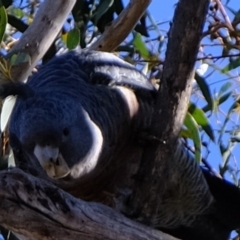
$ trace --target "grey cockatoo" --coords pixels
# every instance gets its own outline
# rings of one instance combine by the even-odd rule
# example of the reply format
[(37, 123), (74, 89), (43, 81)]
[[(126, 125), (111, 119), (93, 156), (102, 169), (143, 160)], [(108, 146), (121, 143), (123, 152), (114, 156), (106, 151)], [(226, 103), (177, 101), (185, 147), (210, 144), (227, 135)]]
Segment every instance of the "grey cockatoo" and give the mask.
[[(10, 144), (19, 165), (41, 167), (50, 178), (60, 179), (68, 186), (75, 182), (74, 189), (68, 189), (71, 193), (82, 198), (102, 202), (116, 193), (117, 190), (133, 181), (141, 154), (141, 148), (137, 140), (139, 133), (149, 126), (156, 90), (146, 77), (132, 66), (111, 54), (92, 51), (73, 51), (54, 58), (45, 65), (41, 67), (38, 73), (34, 74), (26, 84), (10, 84), (2, 86), (0, 93), (3, 98), (10, 95), (17, 95), (17, 100), (10, 119), (9, 128)], [(214, 176), (208, 171), (198, 166), (187, 152), (179, 144), (169, 172), (173, 177), (169, 183), (164, 183), (167, 187), (162, 200), (159, 204), (157, 218), (153, 221), (155, 227), (163, 230), (183, 239), (226, 240), (232, 230), (240, 227), (240, 193), (238, 188), (227, 182)], [(22, 155), (26, 162), (21, 162)]]
[[(127, 88), (119, 85), (131, 85), (136, 88), (142, 88), (154, 90), (153, 85), (140, 73), (132, 67), (111, 54), (94, 52), (79, 55), (77, 52), (71, 52), (66, 55), (61, 56), (45, 66), (26, 84), (13, 85), (12, 90), (21, 91), (18, 101), (12, 114), (9, 131), (10, 132), (10, 140), (15, 139), (27, 153), (34, 155), (50, 177), (55, 178), (61, 178), (67, 175), (73, 178), (78, 178), (83, 175), (90, 172), (95, 168), (104, 145), (112, 145), (117, 144), (118, 134), (130, 124), (130, 120), (136, 113), (138, 109), (135, 94)], [(109, 68), (104, 65), (103, 60), (109, 62)], [(15, 143), (13, 142), (11, 147), (15, 148)], [(102, 86), (101, 84), (109, 85), (109, 87)], [(125, 108), (121, 108), (124, 103)], [(13, 134), (16, 138), (11, 138)]]

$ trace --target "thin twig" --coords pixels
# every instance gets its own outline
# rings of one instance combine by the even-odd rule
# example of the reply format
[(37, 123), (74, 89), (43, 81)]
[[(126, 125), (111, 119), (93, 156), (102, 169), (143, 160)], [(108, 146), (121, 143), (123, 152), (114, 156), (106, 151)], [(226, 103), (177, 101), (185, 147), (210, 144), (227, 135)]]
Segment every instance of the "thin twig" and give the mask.
[(130, 0), (129, 4), (127, 6), (121, 13), (117, 19), (113, 21), (111, 25), (107, 27), (103, 34), (101, 35), (99, 39), (88, 48), (92, 50), (107, 51), (109, 52), (115, 50), (124, 40), (132, 30), (146, 10), (151, 1), (152, 0)]
[(230, 20), (226, 12), (224, 7), (223, 6), (221, 1), (219, 0), (215, 0), (216, 4), (217, 4), (219, 9), (223, 16), (226, 22), (229, 26), (231, 31), (234, 31), (234, 29)]
[(24, 52), (30, 56), (30, 62), (26, 64), (14, 69), (11, 74), (15, 80), (22, 81), (26, 79), (29, 75), (38, 62), (43, 56), (46, 52), (54, 40), (61, 29), (64, 23), (72, 9), (76, 1), (77, 0), (68, 0), (70, 1), (60, 0), (56, 1), (52, 0), (46, 0), (41, 4), (33, 22), (22, 35), (20, 40), (14, 46), (10, 53), (11, 54), (17, 52)]
[(216, 60), (224, 58), (239, 57), (240, 57), (240, 53), (236, 53), (238, 54), (230, 54), (215, 56), (207, 55), (209, 56), (200, 57), (196, 59), (199, 60), (204, 60), (209, 59), (214, 60), (212, 59)]

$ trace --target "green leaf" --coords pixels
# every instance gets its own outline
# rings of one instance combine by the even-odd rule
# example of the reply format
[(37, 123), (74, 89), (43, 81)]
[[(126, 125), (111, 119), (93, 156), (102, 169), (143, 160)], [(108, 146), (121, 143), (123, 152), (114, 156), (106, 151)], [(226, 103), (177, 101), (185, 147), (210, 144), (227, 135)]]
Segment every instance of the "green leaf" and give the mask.
[[(215, 108), (216, 108), (226, 101), (231, 95), (232, 97), (232, 92), (229, 92), (223, 95), (218, 99), (214, 101), (214, 104)], [(201, 109), (205, 112), (212, 110), (208, 107), (210, 106), (208, 105), (205, 106)]]
[(230, 119), (231, 115), (235, 109), (239, 106), (239, 103), (238, 102), (234, 102), (230, 107), (227, 114), (224, 122), (221, 129), (219, 134), (219, 138), (218, 143), (220, 143), (225, 130), (227, 124)]
[(190, 131), (187, 129), (181, 129), (180, 136), (184, 138), (192, 139), (192, 135)]
[(214, 100), (211, 94), (209, 87), (204, 78), (200, 76), (197, 74), (195, 74), (195, 79), (204, 97), (208, 104), (209, 109), (212, 111), (213, 111), (214, 105)]
[(133, 44), (137, 51), (139, 51), (139, 52), (143, 58), (143, 59), (148, 60), (150, 56), (149, 50), (148, 49), (145, 43), (142, 39), (142, 38), (141, 34), (137, 33), (136, 32), (135, 37), (133, 43)]
[(76, 48), (78, 45), (80, 41), (80, 32), (78, 28), (73, 28), (75, 29), (70, 30), (67, 35), (67, 39), (66, 42), (67, 48), (71, 50), (72, 49)]
[(235, 140), (240, 140), (240, 133), (238, 130), (236, 133), (235, 131), (232, 137), (231, 136), (231, 141), (229, 141), (226, 147), (220, 142), (219, 145), (223, 160), (223, 169), (227, 169), (227, 166), (229, 162), (231, 156), (234, 149), (239, 143), (239, 142)]
[(20, 19), (27, 15), (27, 14), (23, 12), (20, 8), (12, 8), (11, 10), (11, 14)]
[(214, 134), (211, 126), (206, 116), (205, 115), (204, 111), (202, 109), (198, 108), (192, 103), (190, 103), (188, 111), (192, 116), (194, 118), (198, 125), (202, 127), (202, 128), (213, 142), (215, 141)]
[(99, 20), (108, 10), (113, 4), (114, 2), (114, 0), (103, 0), (99, 2), (101, 3), (97, 6), (96, 11), (96, 12), (93, 17), (94, 19), (94, 23), (97, 24)]
[(222, 96), (223, 94), (224, 93), (232, 87), (232, 83), (230, 82), (226, 82), (228, 83), (223, 84), (218, 93), (218, 96)]
[(7, 22), (8, 22), (7, 18), (7, 14), (5, 9), (4, 6), (3, 7), (1, 0), (0, 3), (0, 45), (3, 39), (6, 28)]
[(184, 124), (187, 128), (191, 134), (192, 136), (193, 141), (195, 149), (195, 159), (199, 164), (201, 160), (201, 141), (199, 132), (197, 123), (193, 117), (190, 113), (187, 113), (185, 117)]
[(232, 96), (232, 92), (229, 92), (221, 96), (218, 100), (218, 106), (223, 103), (231, 96)]
[(30, 60), (31, 62), (29, 54), (22, 52), (18, 52), (20, 53), (13, 54), (10, 59), (10, 66), (15, 66), (21, 63), (27, 63), (27, 61), (30, 65)]
[(240, 66), (240, 58), (236, 58), (238, 59), (233, 60), (226, 66), (221, 70), (222, 73), (226, 73), (233, 69), (234, 69)]
[(219, 143), (219, 147), (221, 155), (222, 155), (222, 158), (223, 162), (221, 167), (220, 165), (220, 174), (223, 176), (228, 169), (228, 165), (231, 154), (232, 149), (229, 145), (226, 147), (221, 143)]

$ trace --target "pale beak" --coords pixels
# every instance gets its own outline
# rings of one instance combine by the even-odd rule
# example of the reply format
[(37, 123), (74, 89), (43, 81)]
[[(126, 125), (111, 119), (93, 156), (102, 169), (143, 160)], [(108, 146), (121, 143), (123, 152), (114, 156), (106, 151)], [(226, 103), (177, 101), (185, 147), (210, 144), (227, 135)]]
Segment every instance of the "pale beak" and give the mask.
[(43, 147), (39, 145), (36, 145), (34, 149), (34, 154), (38, 160), (40, 164), (47, 173), (51, 178), (62, 178), (66, 176), (70, 171), (65, 160), (59, 152), (59, 149), (54, 147), (49, 146), (45, 146)]

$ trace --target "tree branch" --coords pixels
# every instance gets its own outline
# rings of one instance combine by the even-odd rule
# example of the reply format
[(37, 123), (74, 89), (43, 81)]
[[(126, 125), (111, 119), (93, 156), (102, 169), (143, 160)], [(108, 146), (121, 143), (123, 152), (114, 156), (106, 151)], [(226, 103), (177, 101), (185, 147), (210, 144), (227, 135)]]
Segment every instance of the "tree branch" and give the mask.
[(147, 227), (130, 220), (106, 206), (96, 203), (88, 203), (75, 198), (48, 182), (27, 174), (17, 168), (7, 171), (0, 172), (0, 224), (9, 229), (29, 239), (39, 240), (52, 239), (50, 240), (68, 238), (74, 240), (83, 239), (101, 239), (124, 240), (131, 239), (172, 240), (176, 239), (161, 232)]
[[(107, 207), (96, 203), (87, 203), (76, 199), (49, 183), (26, 174), (17, 169), (6, 172), (1, 172), (0, 177), (0, 224), (13, 231), (25, 236), (29, 239), (60, 239), (64, 236), (74, 239), (174, 239), (157, 231), (134, 222), (126, 218)], [(140, 178), (136, 182), (136, 191), (132, 200), (134, 210), (138, 210), (148, 217), (154, 216), (163, 190), (168, 179), (170, 161), (166, 160), (172, 158), (173, 145), (177, 139), (187, 107), (188, 98), (190, 93), (191, 75), (201, 35), (202, 27), (208, 4), (208, 0), (193, 1), (189, 0), (181, 0), (178, 5), (170, 34), (166, 59), (152, 128), (150, 134), (157, 137), (158, 141), (153, 141), (152, 145), (146, 149), (139, 173)], [(12, 51), (23, 51), (29, 54), (31, 59), (31, 64), (16, 71), (11, 75), (17, 80), (23, 80), (28, 76), (32, 69), (42, 57), (58, 33), (75, 2), (74, 0), (68, 1), (63, 1), (46, 0), (40, 7), (39, 11), (34, 21), (16, 45)], [(92, 45), (91, 49), (106, 51), (112, 51), (123, 41), (134, 27), (151, 0), (131, 0), (129, 5), (96, 42)]]
[[(8, 23), (18, 30), (18, 31), (22, 33), (26, 31), (29, 26), (29, 25), (25, 23), (20, 19), (12, 15), (8, 14)], [(57, 51), (55, 44), (55, 40), (51, 45), (47, 51), (44, 55), (42, 59), (43, 63), (47, 62), (49, 60), (53, 57), (54, 57)]]
[[(46, 183), (42, 180), (33, 178), (16, 169), (9, 172), (2, 172), (0, 175), (0, 213), (0, 224), (9, 229), (23, 236), (27, 239), (60, 239), (66, 236), (72, 239), (164, 239), (169, 240), (173, 238), (157, 231), (141, 225), (130, 220), (115, 212), (109, 208), (98, 204), (83, 202), (72, 197), (55, 186)], [(22, 81), (28, 77), (33, 68), (45, 53), (59, 32), (63, 24), (75, 3), (77, 0), (63, 1), (45, 0), (41, 5), (37, 14), (33, 22), (24, 33), (21, 38), (8, 55), (18, 52), (23, 52), (29, 55), (31, 60), (30, 64), (21, 65), (13, 68), (11, 73), (14, 80)], [(104, 46), (100, 49), (106, 51), (114, 50), (126, 37), (133, 28), (146, 9), (151, 0), (145, 0), (137, 1), (132, 0), (128, 6), (121, 14), (117, 20), (105, 32), (91, 49), (98, 49), (99, 45)], [(113, 29), (117, 34), (112, 34)]]
[(16, 52), (24, 52), (29, 55), (31, 60), (30, 64), (21, 65), (19, 68), (15, 68), (12, 74), (13, 79), (21, 81), (25, 80), (29, 75), (32, 70), (36, 65), (38, 61), (42, 58), (54, 40), (61, 29), (66, 19), (74, 5), (77, 0), (68, 0), (70, 1), (61, 0), (57, 1), (53, 0), (45, 0), (41, 5), (35, 18), (33, 22), (29, 27), (23, 34), (21, 38), (13, 48), (11, 53)]
[[(14, 71), (12, 71), (12, 79), (22, 81), (26, 79), (39, 60), (42, 58), (59, 32), (63, 24), (74, 5), (76, 0), (65, 1), (63, 0), (59, 1), (45, 0), (41, 5), (33, 23), (30, 26), (24, 33), (18, 43), (13, 48), (10, 54), (17, 52), (26, 52), (30, 57), (31, 61), (30, 63), (22, 64), (18, 67), (14, 67)], [(90, 48), (91, 50), (113, 51), (127, 36), (135, 26), (147, 8), (151, 1), (152, 0), (131, 0), (127, 7), (123, 10), (117, 19), (106, 30), (102, 35)]]
[(117, 19), (113, 21), (111, 25), (107, 28), (98, 40), (91, 45), (89, 49), (94, 50), (105, 51), (109, 52), (115, 50), (124, 40), (128, 35), (130, 33), (146, 10), (151, 1), (152, 0), (130, 0), (129, 4), (128, 5), (121, 13)]
[(162, 195), (170, 181), (171, 171), (173, 167), (179, 165), (174, 164), (175, 154), (177, 147), (177, 142), (184, 118), (188, 107), (188, 103), (191, 91), (191, 82), (193, 78), (193, 68), (195, 63), (202, 32), (203, 26), (209, 3), (209, 0), (201, 0), (197, 1), (187, 0), (180, 0), (177, 5), (172, 25), (169, 34), (169, 38), (163, 72), (161, 79), (161, 85), (159, 90), (150, 132), (150, 144), (146, 147), (140, 168), (135, 192), (133, 196), (131, 208), (135, 208), (135, 212), (141, 212), (141, 220), (143, 217), (145, 222), (151, 221), (157, 213), (157, 206), (161, 203)]

